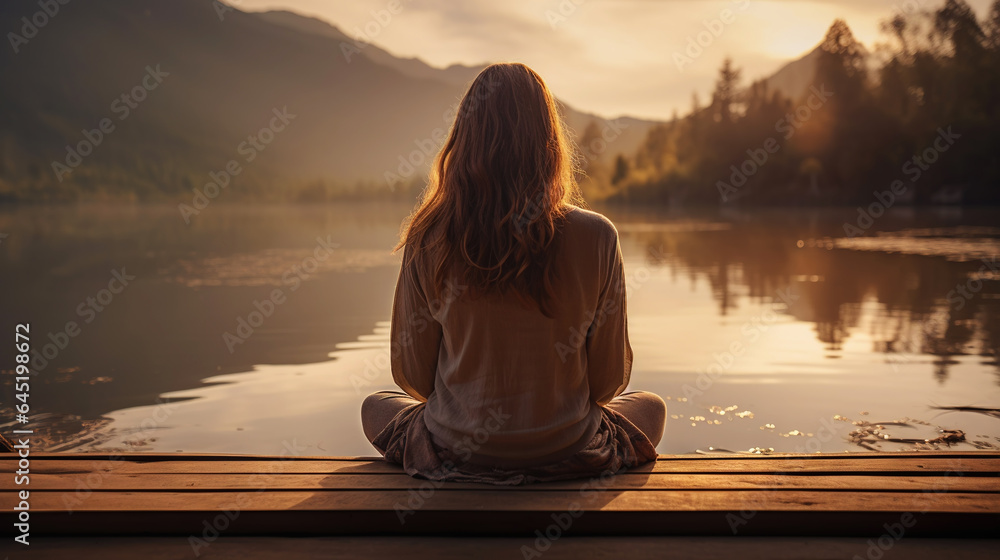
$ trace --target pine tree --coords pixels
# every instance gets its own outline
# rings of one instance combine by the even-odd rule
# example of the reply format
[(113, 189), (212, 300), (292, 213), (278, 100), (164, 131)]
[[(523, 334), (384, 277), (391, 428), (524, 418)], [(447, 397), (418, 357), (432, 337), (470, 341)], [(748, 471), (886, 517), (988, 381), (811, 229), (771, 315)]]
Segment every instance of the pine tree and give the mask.
[(730, 123), (734, 122), (734, 109), (739, 93), (739, 84), (741, 77), (741, 71), (733, 66), (731, 58), (727, 57), (724, 61), (719, 73), (712, 99), (713, 116), (717, 122)]

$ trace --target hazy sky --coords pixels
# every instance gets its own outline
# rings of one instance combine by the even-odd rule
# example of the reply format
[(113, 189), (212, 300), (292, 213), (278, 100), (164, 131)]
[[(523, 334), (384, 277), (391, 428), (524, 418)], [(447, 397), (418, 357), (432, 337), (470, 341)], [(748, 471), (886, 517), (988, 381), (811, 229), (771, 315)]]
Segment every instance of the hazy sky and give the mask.
[[(540, 73), (557, 96), (580, 109), (608, 116), (627, 115), (667, 119), (675, 108), (685, 113), (695, 90), (706, 101), (723, 57), (731, 56), (747, 80), (767, 76), (788, 60), (801, 56), (816, 46), (835, 17), (845, 18), (857, 37), (869, 48), (880, 40), (879, 23), (899, 10), (933, 8), (944, 0), (442, 0), (400, 0), (402, 9), (380, 24), (375, 15), (384, 13), (391, 0), (229, 0), (243, 10), (286, 9), (325, 20), (353, 37), (359, 35), (396, 55), (419, 58), (440, 68), (455, 63), (521, 61)], [(675, 54), (686, 57), (689, 40), (696, 40), (707, 24), (717, 35), (701, 34), (701, 53), (679, 62)], [(992, 0), (970, 0), (981, 16)], [(724, 10), (729, 10), (728, 23), (721, 20)]]

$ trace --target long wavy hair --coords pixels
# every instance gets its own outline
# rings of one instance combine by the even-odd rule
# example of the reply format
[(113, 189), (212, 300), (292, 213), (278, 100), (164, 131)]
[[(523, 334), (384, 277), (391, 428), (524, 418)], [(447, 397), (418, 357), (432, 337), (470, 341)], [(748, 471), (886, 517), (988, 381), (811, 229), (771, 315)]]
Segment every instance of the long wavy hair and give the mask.
[(500, 63), (485, 68), (472, 83), (460, 103), (450, 135), (435, 160), (422, 199), (404, 227), (396, 250), (403, 248), (411, 261), (420, 252), (432, 263), (434, 292), (440, 295), (449, 276), (456, 273), (471, 297), (512, 292), (525, 306), (535, 305), (544, 315), (552, 317), (551, 305), (555, 283), (552, 254), (562, 219), (572, 205), (584, 205), (574, 174), (573, 153), (554, 99), (541, 77), (522, 63)]

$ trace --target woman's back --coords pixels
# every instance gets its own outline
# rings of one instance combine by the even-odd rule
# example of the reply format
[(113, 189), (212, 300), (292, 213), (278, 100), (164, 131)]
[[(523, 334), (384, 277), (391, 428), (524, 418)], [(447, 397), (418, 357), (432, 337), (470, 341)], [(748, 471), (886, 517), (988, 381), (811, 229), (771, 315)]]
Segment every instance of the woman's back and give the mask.
[(583, 209), (571, 151), (555, 99), (538, 74), (521, 63), (491, 64), (476, 77), (463, 98), (447, 140), (436, 157), (422, 199), (403, 230), (398, 247), (405, 251), (393, 305), (390, 354), (393, 378), (406, 394), (384, 391), (369, 396), (362, 405), (362, 425), (370, 441), (387, 459), (401, 463), (408, 473), (435, 479), (513, 484), (529, 480), (550, 480), (613, 471), (652, 459), (665, 422), (665, 402), (649, 392), (621, 393), (628, 383), (633, 359), (627, 332), (625, 281), (617, 231), (605, 217)]
[(402, 272), (394, 302), (393, 340), (411, 340), (393, 351), (393, 377), (406, 391), (427, 398), (424, 420), (436, 442), (479, 462), (510, 465), (551, 461), (571, 455), (587, 444), (599, 426), (602, 406), (622, 391), (628, 382), (632, 357), (627, 334), (624, 279), (616, 229), (600, 214), (573, 207), (562, 220), (552, 253), (556, 290), (553, 294), (551, 318), (511, 294), (474, 297), (455, 279), (439, 294), (421, 289), (433, 279), (432, 266), (417, 255)]

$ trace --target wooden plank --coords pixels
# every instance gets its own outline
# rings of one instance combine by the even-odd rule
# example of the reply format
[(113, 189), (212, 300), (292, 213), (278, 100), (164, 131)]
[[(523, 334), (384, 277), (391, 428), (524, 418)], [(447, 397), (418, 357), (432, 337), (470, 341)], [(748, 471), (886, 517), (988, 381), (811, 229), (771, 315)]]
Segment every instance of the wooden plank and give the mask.
[[(227, 513), (218, 511), (162, 511), (146, 512), (110, 511), (65, 513), (39, 512), (32, 514), (32, 539), (54, 535), (85, 535), (92, 538), (103, 535), (173, 535), (190, 543), (194, 538), (210, 544), (218, 534), (226, 538), (242, 535), (263, 536), (370, 535), (379, 539), (389, 535), (449, 536), (518, 535), (535, 539), (540, 531), (563, 536), (639, 535), (732, 536), (863, 536), (877, 539), (886, 534), (886, 526), (898, 526), (901, 519), (912, 519), (899, 512), (865, 511), (830, 512), (821, 510), (791, 511), (591, 511), (579, 516), (567, 529), (559, 530), (555, 518), (565, 519), (566, 511), (424, 511), (408, 512), (402, 524), (400, 513), (386, 510), (358, 511), (241, 511), (230, 521)], [(1000, 514), (929, 512), (915, 515), (917, 523), (905, 531), (906, 537), (995, 537)], [(0, 513), (0, 535), (13, 535), (13, 515)]]
[[(320, 491), (174, 492), (94, 492), (85, 497), (76, 498), (75, 512), (116, 511), (146, 512), (159, 511), (202, 511), (221, 512), (236, 508), (240, 511), (394, 511), (398, 506), (419, 502), (419, 509), (430, 511), (565, 511), (576, 501), (584, 511), (728, 511), (752, 509), (758, 511), (827, 511), (834, 512), (883, 511), (902, 512), (927, 510), (940, 512), (1000, 514), (1000, 502), (994, 494), (971, 493), (829, 492), (803, 490), (781, 491), (752, 490), (742, 491), (602, 491), (596, 490), (583, 494), (563, 491), (499, 492), (476, 490), (456, 492), (437, 492), (431, 484), (424, 493), (395, 490), (363, 490), (348, 492)], [(63, 492), (36, 491), (31, 493), (32, 512), (57, 512), (67, 510)], [(0, 512), (9, 512), (17, 502), (15, 492), (0, 492)]]
[[(906, 536), (994, 536), (1000, 519), (999, 502), (993, 494), (939, 494), (747, 491), (743, 492), (685, 491), (644, 492), (622, 491), (593, 492), (573, 505), (564, 492), (436, 492), (423, 497), (412, 491), (180, 493), (138, 492), (95, 492), (68, 511), (62, 493), (32, 492), (32, 535), (67, 534), (174, 534), (188, 538), (221, 533), (232, 535), (381, 534), (459, 535), (508, 534), (531, 535), (554, 528), (557, 518), (572, 521), (560, 534), (579, 535), (625, 534), (750, 535), (866, 535), (874, 538), (885, 532), (884, 526), (913, 518), (917, 523), (906, 529)], [(0, 493), (0, 533), (12, 534), (11, 493)]]
[[(581, 480), (531, 484), (515, 489), (521, 491), (565, 490), (574, 492), (596, 488), (608, 490), (751, 490), (755, 489), (794, 490), (928, 492), (971, 492), (1000, 493), (1000, 478), (956, 476), (945, 477), (925, 476), (914, 477), (908, 476), (827, 475), (807, 476), (760, 474), (667, 474), (625, 473), (601, 481)], [(113, 472), (88, 479), (84, 474), (36, 474), (31, 477), (31, 490), (83, 492), (130, 491), (211, 491), (272, 490), (292, 491), (315, 490), (419, 489), (427, 486), (428, 481), (414, 478), (402, 473), (377, 475), (340, 474), (333, 475), (315, 474), (143, 474)], [(481, 484), (449, 483), (440, 487), (440, 491), (459, 491), (471, 489), (502, 491), (513, 491), (509, 488)], [(12, 477), (0, 479), (0, 490), (17, 490)]]
[[(380, 456), (312, 456), (205, 453), (171, 453), (129, 452), (113, 454), (102, 452), (77, 453), (73, 452), (32, 452), (32, 459), (54, 460), (108, 460), (167, 461), (185, 460), (196, 461), (222, 461), (243, 460), (266, 461), (347, 461), (352, 462), (383, 461)], [(760, 454), (724, 453), (696, 453), (676, 455), (659, 455), (657, 461), (707, 461), (711, 462), (752, 460), (765, 462), (769, 461), (793, 459), (824, 461), (832, 459), (903, 458), (989, 458), (1000, 459), (1000, 452), (988, 451), (912, 451), (910, 452), (860, 452), (830, 453), (782, 453)]]
[[(311, 474), (320, 473), (389, 474), (402, 472), (402, 467), (383, 461), (270, 461), (248, 460), (222, 461), (195, 461), (181, 460), (144, 462), (121, 459), (119, 460), (94, 460), (88, 461), (68, 460), (48, 460), (32, 462), (31, 466), (32, 472), (48, 474), (85, 474), (93, 472), (120, 472), (154, 474), (159, 473), (214, 473), (221, 474), (236, 473)], [(6, 468), (15, 468), (13, 462), (0, 460), (0, 471)]]
[(35, 459), (48, 460), (129, 460), (150, 462), (155, 461), (175, 461), (179, 459), (193, 461), (222, 461), (243, 460), (266, 461), (347, 461), (351, 462), (364, 461), (383, 461), (381, 456), (310, 456), (288, 455), (266, 455), (219, 453), (193, 453), (179, 452), (175, 453), (135, 452), (110, 453), (102, 452), (32, 452), (31, 457)]
[[(238, 558), (242, 560), (292, 560), (321, 558), (335, 560), (364, 558), (451, 559), (506, 560), (525, 557), (522, 546), (531, 551), (535, 544), (535, 536), (513, 537), (318, 537), (308, 538), (268, 537), (234, 537), (228, 535), (197, 551), (208, 558)], [(801, 560), (805, 558), (851, 558), (857, 555), (864, 558), (871, 546), (867, 537), (807, 537), (791, 539), (782, 537), (758, 537), (751, 539), (735, 539), (730, 536), (713, 538), (676, 536), (672, 537), (569, 537), (559, 539), (540, 556), (544, 560), (619, 560), (623, 558), (684, 558), (762, 560)], [(192, 547), (187, 538), (146, 536), (109, 538), (49, 537), (32, 542), (30, 554), (15, 557), (36, 560), (64, 560), (68, 558), (99, 558), (103, 560), (120, 560), (180, 558), (194, 559)], [(950, 556), (966, 560), (995, 560), (997, 541), (990, 539), (904, 539), (895, 541), (888, 558), (904, 558), (908, 560), (939, 560)]]
[[(630, 472), (661, 473), (799, 473), (808, 474), (831, 473), (903, 473), (930, 475), (961, 472), (970, 475), (1000, 476), (1000, 458), (957, 457), (947, 458), (925, 457), (873, 457), (860, 460), (838, 456), (819, 461), (797, 457), (778, 460), (735, 459), (724, 461), (658, 461), (635, 468)], [(85, 461), (48, 459), (32, 461), (32, 471), (41, 474), (65, 474), (107, 471), (137, 473), (202, 473), (206, 474), (255, 473), (314, 474), (318, 473), (363, 474), (401, 473), (401, 467), (382, 461), (350, 461), (300, 460), (296, 461), (266, 460), (190, 461), (185, 459), (172, 461), (94, 460)], [(0, 461), (0, 471), (12, 472), (17, 469), (15, 461), (4, 459)]]
[[(89, 455), (31, 454), (32, 534), (145, 534), (200, 535), (207, 520), (234, 515), (229, 534), (533, 534), (577, 506), (587, 513), (574, 521), (571, 532), (578, 534), (734, 534), (734, 518), (741, 535), (883, 534), (884, 527), (911, 513), (919, 522), (906, 535), (994, 535), (1000, 522), (1000, 455), (993, 453), (946, 453), (753, 456), (661, 456), (657, 462), (605, 480), (582, 480), (509, 488), (460, 484), (440, 484), (405, 476), (397, 465), (357, 458), (297, 458), (170, 454)], [(0, 533), (11, 534), (16, 493), (0, 491)], [(2, 459), (0, 467), (14, 470), (14, 460)], [(401, 519), (400, 508), (411, 513)]]
[[(42, 451), (33, 451), (31, 456), (40, 459), (65, 459), (69, 458), (88, 459), (116, 457), (140, 458), (158, 460), (171, 460), (182, 457), (204, 460), (216, 460), (245, 459), (287, 461), (381, 461), (382, 457), (375, 455), (262, 455), (242, 453), (164, 453), (141, 451), (130, 451), (121, 453), (60, 451), (56, 452)], [(835, 453), (769, 453), (765, 454), (751, 453), (688, 453), (673, 455), (661, 454), (656, 457), (660, 461), (697, 460), (755, 459), (764, 460), (792, 457), (817, 459), (821, 460), (833, 457), (851, 457), (855, 458), (878, 457), (1000, 457), (1000, 452), (971, 450), (967, 451), (935, 450), (926, 451), (884, 451), (874, 452), (866, 451)]]

